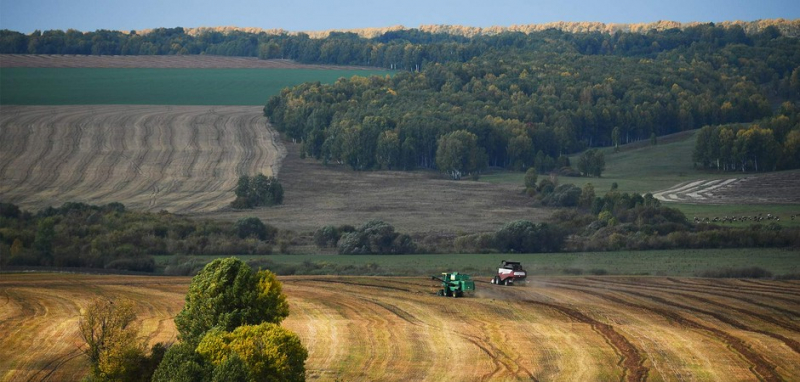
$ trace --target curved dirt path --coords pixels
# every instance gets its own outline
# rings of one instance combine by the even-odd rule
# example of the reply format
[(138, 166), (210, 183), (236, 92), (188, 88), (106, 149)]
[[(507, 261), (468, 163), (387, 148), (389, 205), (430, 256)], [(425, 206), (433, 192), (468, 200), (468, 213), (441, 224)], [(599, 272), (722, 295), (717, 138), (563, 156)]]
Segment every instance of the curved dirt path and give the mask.
[(260, 107), (156, 106), (109, 106), (4, 106), (0, 119), (0, 199), (33, 211), (70, 202), (97, 204), (121, 202), (129, 208), (150, 211), (165, 210), (178, 213), (212, 212), (225, 208), (234, 197), (232, 191), (240, 175), (277, 175), (286, 151), (274, 131), (270, 129)]

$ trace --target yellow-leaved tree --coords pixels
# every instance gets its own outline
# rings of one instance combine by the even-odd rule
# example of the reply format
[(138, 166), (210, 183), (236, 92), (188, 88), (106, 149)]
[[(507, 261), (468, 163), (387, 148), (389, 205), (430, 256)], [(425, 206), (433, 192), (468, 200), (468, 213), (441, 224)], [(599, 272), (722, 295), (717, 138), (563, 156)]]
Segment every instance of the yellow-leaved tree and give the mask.
[(94, 299), (84, 311), (79, 322), (79, 332), (85, 343), (83, 351), (89, 359), (91, 366), (91, 373), (90, 380), (105, 381), (143, 381), (148, 380), (164, 353), (164, 347), (158, 343), (148, 357), (146, 353), (145, 340), (137, 337), (138, 329), (135, 325), (136, 314), (134, 305), (132, 301), (125, 299), (112, 300), (108, 299)]

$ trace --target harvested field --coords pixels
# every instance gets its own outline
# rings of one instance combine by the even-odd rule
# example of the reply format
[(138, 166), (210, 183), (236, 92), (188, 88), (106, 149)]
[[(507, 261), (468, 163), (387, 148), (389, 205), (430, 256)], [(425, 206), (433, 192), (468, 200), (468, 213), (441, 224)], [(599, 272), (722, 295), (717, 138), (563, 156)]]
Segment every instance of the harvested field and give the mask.
[[(446, 233), (491, 231), (510, 221), (522, 219), (544, 220), (552, 210), (534, 206), (533, 200), (523, 195), (520, 186), (469, 181), (452, 181), (433, 171), (402, 172), (398, 171), (357, 172), (340, 165), (326, 166), (312, 159), (299, 159), (299, 144), (279, 142), (275, 132), (268, 128), (260, 107), (245, 107), (96, 105), (92, 106), (4, 106), (0, 115), (0, 199), (33, 211), (67, 202), (105, 203), (120, 202), (132, 209), (156, 212), (162, 210), (205, 217), (234, 220), (253, 215), (280, 228), (311, 232), (326, 224), (361, 224), (371, 219), (381, 219), (393, 224), (404, 233)], [(284, 205), (238, 212), (228, 208), (238, 176), (242, 174), (278, 174), (278, 168), (285, 193)]]
[(26, 107), (4, 106), (0, 115), (0, 199), (34, 210), (70, 202), (101, 204), (120, 202), (133, 209), (151, 211), (190, 212), (211, 211), (223, 208), (234, 198), (232, 191), (239, 175), (262, 172), (267, 175), (276, 174), (285, 150), (268, 127), (259, 107), (88, 106)]
[(724, 179), (704, 180), (696, 180), (679, 184), (671, 188), (654, 193), (654, 197), (663, 201), (673, 202), (707, 204), (800, 204), (800, 171), (788, 171), (787, 172), (771, 173)]
[[(526, 286), (502, 287), (480, 280), (475, 296), (459, 299), (435, 297), (436, 283), (426, 277), (404, 278), (338, 277), (297, 277), (281, 277), (293, 311), (283, 324), (300, 335), (309, 352), (307, 380), (371, 380), (394, 381), (417, 380), (539, 380), (574, 381), (578, 380), (671, 381), (675, 380), (772, 381), (800, 379), (800, 282), (636, 277), (569, 277), (535, 278)], [(7, 381), (44, 380), (79, 380), (86, 371), (86, 362), (78, 351), (77, 322), (81, 309), (94, 296), (133, 298), (140, 306), (141, 332), (152, 343), (176, 338), (171, 320), (181, 307), (189, 278), (44, 274), (3, 274), (0, 285), (0, 379)]]
[(299, 231), (312, 231), (329, 224), (337, 225), (346, 224), (357, 226), (373, 219), (383, 220), (395, 226), (400, 232), (411, 233), (449, 234), (494, 231), (509, 222), (522, 219), (541, 222), (551, 215), (553, 210), (535, 205), (534, 200), (523, 194), (521, 185), (485, 183), (467, 180), (453, 181), (434, 171), (354, 171), (343, 165), (325, 165), (313, 159), (300, 159), (299, 144), (284, 142), (288, 152), (281, 166), (281, 182), (285, 191), (284, 203), (278, 206), (247, 211), (224, 210), (200, 215), (209, 217), (233, 220), (246, 216), (256, 216), (279, 227)]
[(253, 57), (235, 57), (204, 55), (163, 55), (119, 56), (71, 55), (39, 55), (17, 54), (0, 54), (0, 67), (57, 68), (171, 68), (258, 69), (309, 69), (332, 70), (375, 70), (375, 68), (368, 68), (352, 66), (315, 65), (302, 64), (291, 60), (276, 59), (264, 60)]

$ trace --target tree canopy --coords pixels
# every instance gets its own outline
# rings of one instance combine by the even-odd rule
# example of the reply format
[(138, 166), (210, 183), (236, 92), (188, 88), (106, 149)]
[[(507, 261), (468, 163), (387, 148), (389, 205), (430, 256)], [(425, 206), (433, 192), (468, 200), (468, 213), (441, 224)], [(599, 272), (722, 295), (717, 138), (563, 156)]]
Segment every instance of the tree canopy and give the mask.
[(205, 333), (213, 327), (217, 327), (223, 330), (230, 331), (242, 325), (260, 324), (264, 322), (279, 323), (289, 314), (289, 308), (280, 283), (272, 272), (265, 270), (256, 272), (240, 260), (232, 258), (214, 260), (192, 279), (186, 298), (186, 304), (176, 317), (175, 322), (181, 341), (197, 345)]

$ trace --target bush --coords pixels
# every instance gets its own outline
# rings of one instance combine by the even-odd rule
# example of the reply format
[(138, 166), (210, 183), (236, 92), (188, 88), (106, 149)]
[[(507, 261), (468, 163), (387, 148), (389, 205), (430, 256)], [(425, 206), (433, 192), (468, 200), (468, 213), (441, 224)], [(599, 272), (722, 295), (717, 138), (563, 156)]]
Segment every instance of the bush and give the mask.
[(282, 204), (284, 193), (283, 189), (279, 181), (274, 177), (268, 177), (262, 174), (259, 174), (251, 178), (245, 175), (240, 176), (235, 190), (236, 198), (231, 204), (231, 207), (237, 209), (251, 208), (259, 206), (270, 206)]
[(558, 252), (561, 248), (566, 237), (565, 233), (557, 227), (544, 223), (535, 224), (529, 221), (523, 220), (512, 222), (507, 224), (495, 233), (495, 246), (499, 252), (516, 252), (525, 253), (548, 252)]
[(543, 204), (555, 207), (572, 207), (577, 205), (581, 196), (582, 190), (573, 184), (561, 184), (554, 188), (552, 192), (546, 195), (542, 200)]
[(364, 224), (354, 231), (343, 235), (339, 241), (338, 248), (338, 254), (396, 254), (411, 253), (415, 251), (416, 247), (410, 236), (403, 234), (396, 233), (393, 226), (382, 221), (374, 220)]
[(243, 239), (250, 237), (255, 237), (263, 241), (272, 241), (277, 233), (277, 229), (269, 225), (264, 224), (259, 218), (254, 217), (242, 218), (236, 222), (235, 227), (238, 236)]
[(321, 248), (336, 247), (342, 233), (338, 228), (332, 225), (328, 225), (319, 229), (314, 232), (314, 241), (317, 246)]

